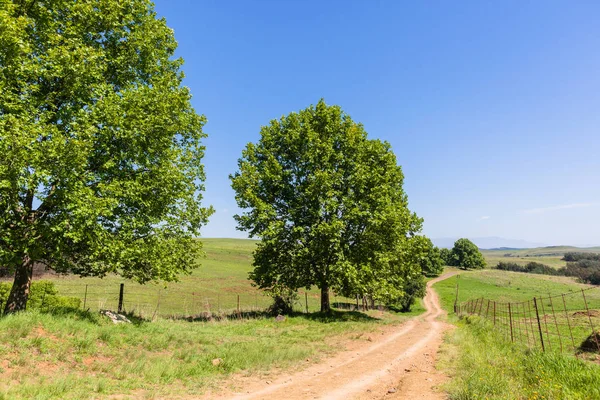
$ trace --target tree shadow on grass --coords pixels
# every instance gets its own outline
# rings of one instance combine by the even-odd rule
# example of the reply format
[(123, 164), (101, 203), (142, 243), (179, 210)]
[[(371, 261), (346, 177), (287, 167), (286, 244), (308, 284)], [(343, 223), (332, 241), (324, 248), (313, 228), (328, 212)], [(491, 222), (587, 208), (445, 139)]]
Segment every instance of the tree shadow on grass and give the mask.
[(373, 317), (366, 314), (362, 312), (354, 311), (345, 311), (333, 310), (327, 313), (316, 312), (312, 313), (298, 313), (294, 314), (294, 316), (307, 319), (313, 321), (324, 323), (341, 322), (372, 322), (380, 320), (379, 318)]

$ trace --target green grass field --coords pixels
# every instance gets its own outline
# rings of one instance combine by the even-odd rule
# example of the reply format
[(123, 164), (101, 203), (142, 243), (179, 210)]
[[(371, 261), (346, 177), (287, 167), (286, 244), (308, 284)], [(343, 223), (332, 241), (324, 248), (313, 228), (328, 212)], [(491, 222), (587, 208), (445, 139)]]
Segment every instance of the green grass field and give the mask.
[[(523, 343), (513, 344), (505, 331), (480, 317), (469, 317), (459, 320), (451, 315), (451, 319), (459, 327), (448, 334), (441, 351), (439, 367), (453, 378), (444, 387), (451, 399), (587, 399), (600, 398), (600, 366), (583, 358), (595, 360), (594, 355), (577, 358), (571, 353), (557, 351), (559, 342), (555, 336), (553, 346), (544, 353), (537, 348), (529, 349)], [(534, 297), (571, 293), (574, 299), (580, 299), (579, 291), (591, 286), (577, 283), (571, 278), (545, 276), (493, 270), (466, 272), (438, 283), (434, 287), (440, 296), (443, 307), (452, 313), (457, 282), (459, 286), (459, 301), (482, 298), (503, 302), (516, 302), (529, 300)], [(571, 311), (568, 319), (579, 326), (573, 329), (575, 339), (580, 341), (590, 333), (587, 317), (575, 317)], [(600, 309), (600, 287), (586, 292), (590, 308)], [(546, 322), (542, 317), (542, 323), (548, 322), (551, 331), (553, 322), (549, 317)], [(600, 327), (600, 318), (594, 317), (596, 328)], [(581, 299), (579, 304), (572, 305), (581, 308)], [(558, 315), (559, 324), (563, 322)]]
[[(299, 313), (280, 322), (259, 312), (252, 318), (227, 318), (193, 322), (160, 318), (173, 315), (192, 315), (206, 311), (216, 312), (236, 309), (239, 294), (242, 310), (264, 310), (272, 300), (253, 287), (248, 279), (255, 242), (248, 240), (220, 239), (203, 239), (207, 256), (201, 268), (167, 286), (141, 285), (112, 276), (103, 279), (49, 276), (44, 278), (55, 282), (60, 294), (86, 298), (86, 309), (48, 313), (30, 311), (0, 318), (0, 399), (56, 399), (105, 398), (115, 395), (126, 395), (132, 398), (165, 398), (194, 395), (220, 386), (231, 373), (251, 374), (267, 374), (274, 369), (298, 368), (343, 348), (343, 342), (350, 340), (368, 340), (366, 334), (383, 325), (400, 323), (423, 312), (421, 301), (413, 307), (412, 312), (403, 314), (373, 310), (366, 312), (335, 311), (332, 317), (318, 314), (319, 293), (314, 289), (308, 293), (310, 314)], [(125, 309), (147, 317), (154, 314), (158, 304), (158, 317), (152, 322), (148, 319), (135, 319), (133, 324), (114, 325), (95, 311), (100, 308), (116, 309), (119, 284), (125, 282)], [(349, 300), (333, 295), (332, 304)], [(305, 309), (304, 299), (301, 295), (298, 309)], [(221, 359), (220, 365), (213, 365), (214, 359)]]
[[(202, 261), (202, 266), (186, 276), (181, 276), (179, 282), (164, 284), (149, 284), (143, 285), (114, 276), (108, 276), (104, 278), (80, 278), (76, 276), (50, 276), (42, 278), (51, 280), (55, 283), (61, 295), (73, 296), (85, 301), (85, 308), (92, 310), (117, 308), (119, 295), (119, 284), (124, 283), (124, 309), (146, 317), (155, 315), (164, 316), (191, 316), (209, 312), (218, 314), (231, 312), (237, 310), (238, 300), (242, 311), (252, 311), (263, 310), (271, 304), (271, 298), (265, 295), (248, 281), (248, 274), (252, 268), (252, 254), (257, 241), (240, 239), (202, 239), (206, 256)], [(298, 311), (305, 311), (307, 299), (309, 312), (317, 311), (320, 306), (320, 292), (313, 287), (310, 291), (300, 290), (298, 301), (295, 307)], [(355, 304), (355, 300), (339, 297), (333, 293), (331, 300), (334, 305), (338, 303)]]
[[(443, 307), (447, 310), (451, 311), (455, 300), (456, 284), (459, 283), (459, 291), (458, 302), (476, 299), (483, 298), (500, 302), (514, 302), (530, 300), (534, 297), (543, 297), (579, 291), (583, 288), (589, 288), (594, 286), (577, 283), (572, 277), (559, 277), (495, 270), (484, 270), (463, 272), (438, 283), (434, 286), (439, 295)], [(588, 294), (589, 308), (600, 309), (600, 287)]]
[[(376, 311), (366, 313), (338, 312), (327, 318), (316, 314), (300, 314), (279, 322), (272, 318), (262, 318), (247, 320), (228, 320), (217, 322), (191, 322), (160, 319), (154, 322), (141, 321), (130, 324), (115, 325), (97, 313), (81, 312), (62, 314), (43, 314), (33, 310), (0, 318), (0, 399), (63, 399), (108, 398), (113, 395), (130, 395), (122, 398), (173, 398), (179, 396), (199, 395), (208, 389), (222, 387), (224, 379), (233, 373), (250, 374), (268, 374), (272, 369), (299, 368), (341, 349), (346, 340), (369, 340), (368, 334), (382, 325), (402, 322), (418, 312), (403, 315)], [(213, 365), (214, 359), (220, 359), (219, 365)]]

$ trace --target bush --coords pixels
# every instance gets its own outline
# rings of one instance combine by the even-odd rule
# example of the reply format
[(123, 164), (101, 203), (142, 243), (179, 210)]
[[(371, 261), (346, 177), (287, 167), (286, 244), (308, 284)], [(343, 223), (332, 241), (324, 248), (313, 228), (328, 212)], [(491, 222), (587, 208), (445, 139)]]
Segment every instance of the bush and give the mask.
[(577, 262), (583, 260), (587, 260), (600, 261), (600, 254), (596, 253), (573, 252), (566, 252), (562, 260), (569, 262)]
[[(60, 296), (53, 282), (45, 280), (41, 280), (39, 281), (33, 281), (31, 285), (28, 303), (27, 304), (27, 309), (38, 309), (42, 311), (47, 311), (59, 308), (79, 308), (81, 304), (80, 298), (74, 297)], [(0, 308), (2, 308), (7, 301), (12, 285), (11, 283), (2, 282), (0, 285)]]
[(273, 298), (273, 304), (269, 307), (268, 312), (274, 316), (281, 315), (288, 315), (292, 314), (294, 305), (298, 300), (298, 295), (296, 291), (290, 289), (284, 288), (274, 288), (269, 291), (269, 293)]
[(399, 298), (387, 304), (390, 308), (394, 309), (398, 309), (402, 312), (409, 312), (412, 306), (416, 303), (417, 299), (424, 298), (426, 291), (426, 283), (424, 277), (420, 275), (408, 281), (403, 289), (405, 293)]
[(524, 265), (519, 264), (511, 262), (499, 262), (495, 269), (510, 271), (536, 274), (551, 275), (564, 275), (563, 269), (556, 269), (541, 263), (535, 262), (530, 262)]

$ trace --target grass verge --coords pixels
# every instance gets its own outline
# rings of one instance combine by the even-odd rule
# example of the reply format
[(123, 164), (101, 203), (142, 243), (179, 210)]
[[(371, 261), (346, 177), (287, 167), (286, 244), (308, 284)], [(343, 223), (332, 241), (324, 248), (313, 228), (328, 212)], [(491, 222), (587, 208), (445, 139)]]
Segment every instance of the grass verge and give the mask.
[[(383, 325), (398, 323), (420, 312), (416, 310), (409, 314), (399, 315), (374, 311), (368, 313), (346, 312), (335, 312), (330, 316), (315, 314), (296, 315), (280, 322), (267, 317), (250, 320), (230, 320), (215, 322), (194, 322), (163, 320), (115, 325), (96, 313), (77, 311), (50, 314), (31, 311), (0, 318), (0, 399), (68, 399), (107, 398), (118, 394), (120, 398), (174, 398), (199, 394), (222, 383), (230, 374), (239, 373), (247, 375), (266, 373), (273, 369), (299, 367), (342, 348), (346, 340), (368, 340), (363, 335)], [(214, 359), (220, 359), (217, 366), (212, 363)]]
[[(459, 301), (484, 297), (498, 301), (524, 301), (536, 296), (576, 291), (589, 286), (574, 282), (572, 278), (522, 274), (503, 271), (485, 270), (465, 273), (434, 284), (443, 306), (450, 314), (450, 319), (458, 327), (448, 334), (440, 351), (438, 367), (453, 378), (441, 388), (449, 393), (449, 398), (454, 400), (487, 399), (600, 399), (600, 365), (579, 359), (573, 355), (532, 350), (510, 343), (503, 334), (488, 323), (477, 317), (467, 317), (459, 321), (451, 314), (455, 298), (457, 281), (459, 285)], [(600, 289), (589, 291), (590, 305), (596, 309), (600, 304)]]
[(458, 328), (449, 334), (440, 352), (439, 366), (453, 378), (443, 389), (449, 392), (449, 398), (455, 400), (480, 399), (600, 399), (600, 366), (569, 355), (536, 351), (530, 351), (507, 342), (492, 327), (475, 317), (469, 317), (457, 323)]

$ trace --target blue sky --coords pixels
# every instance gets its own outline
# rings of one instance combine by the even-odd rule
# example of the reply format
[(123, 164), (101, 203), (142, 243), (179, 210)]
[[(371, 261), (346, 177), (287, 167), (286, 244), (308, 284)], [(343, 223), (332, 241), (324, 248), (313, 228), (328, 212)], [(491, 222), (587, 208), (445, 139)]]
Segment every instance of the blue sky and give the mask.
[(323, 97), (328, 104), (338, 104), (357, 121), (362, 122), (371, 137), (390, 141), (403, 169), (411, 208), (424, 218), (424, 233), (431, 237), (465, 237), (499, 236), (549, 244), (599, 245), (600, 237), (600, 3), (593, 1), (499, 1), (445, 2), (265, 0), (241, 1), (156, 0), (156, 10), (174, 30), (179, 44), (178, 55), (184, 58), (185, 84), (191, 88), (194, 108), (208, 118), (205, 162), (207, 175), (205, 200), (217, 210), (202, 235), (206, 237), (246, 237), (236, 229), (232, 215), (238, 211), (228, 179), (246, 142), (258, 140), (260, 126), (281, 115), (307, 107)]

